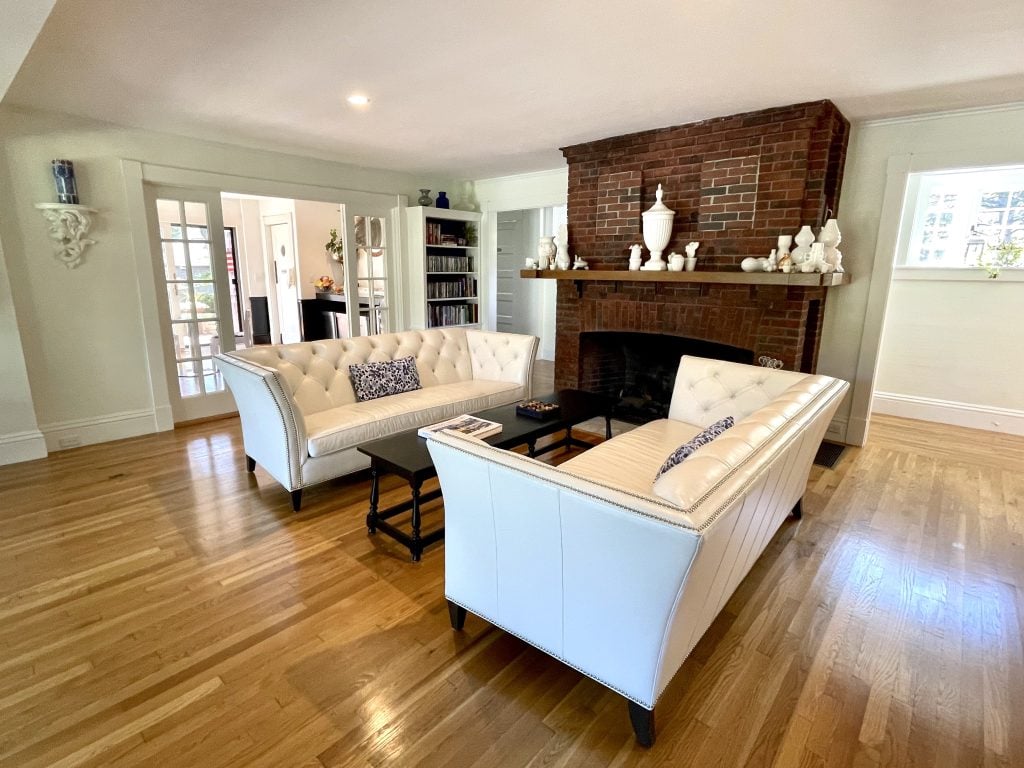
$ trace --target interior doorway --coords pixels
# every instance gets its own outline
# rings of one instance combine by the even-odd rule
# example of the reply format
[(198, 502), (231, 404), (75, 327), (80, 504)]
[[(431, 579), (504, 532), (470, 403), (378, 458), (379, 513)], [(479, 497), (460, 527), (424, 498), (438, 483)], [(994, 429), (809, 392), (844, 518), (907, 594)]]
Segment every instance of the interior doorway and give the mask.
[(276, 340), (280, 343), (294, 343), (300, 341), (302, 337), (300, 318), (300, 297), (298, 285), (299, 269), (296, 254), (295, 231), (292, 214), (280, 214), (264, 218), (266, 248), (265, 253), (269, 271), (274, 275), (274, 297), (277, 310), (278, 332)]
[(236, 338), (226, 234), (218, 194), (206, 190), (148, 185), (145, 189), (151, 246), (159, 289), (157, 293), (171, 411), (175, 423), (216, 415), (233, 409), (233, 403), (212, 358), (219, 352), (236, 348)]
[(497, 243), (496, 282), (496, 330), (535, 335), (539, 337), (538, 359), (553, 360), (555, 343), (555, 317), (557, 289), (555, 280), (533, 280), (521, 278), (520, 273), (527, 258), (536, 258), (539, 238), (543, 236), (556, 236), (567, 220), (567, 209), (565, 205), (538, 208), (503, 211), (496, 213)]

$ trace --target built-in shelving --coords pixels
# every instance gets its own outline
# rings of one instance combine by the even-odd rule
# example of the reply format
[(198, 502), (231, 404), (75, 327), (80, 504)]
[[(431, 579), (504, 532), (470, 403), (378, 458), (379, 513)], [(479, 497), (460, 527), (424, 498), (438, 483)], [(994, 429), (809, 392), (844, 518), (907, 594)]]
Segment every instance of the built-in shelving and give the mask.
[(409, 242), (409, 272), (411, 324), (414, 328), (471, 327), (479, 324), (480, 257), (477, 239), (481, 217), (479, 213), (419, 206), (407, 209), (407, 230)]

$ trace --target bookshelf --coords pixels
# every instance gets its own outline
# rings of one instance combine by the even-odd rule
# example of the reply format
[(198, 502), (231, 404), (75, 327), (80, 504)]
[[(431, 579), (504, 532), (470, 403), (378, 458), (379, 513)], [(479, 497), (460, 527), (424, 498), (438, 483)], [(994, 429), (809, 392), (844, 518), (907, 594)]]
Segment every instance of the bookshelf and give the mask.
[(481, 287), (480, 278), (479, 225), (481, 217), (479, 213), (419, 206), (406, 208), (409, 248), (409, 272), (411, 323), (412, 328), (432, 328), (478, 326), (480, 322), (479, 296)]

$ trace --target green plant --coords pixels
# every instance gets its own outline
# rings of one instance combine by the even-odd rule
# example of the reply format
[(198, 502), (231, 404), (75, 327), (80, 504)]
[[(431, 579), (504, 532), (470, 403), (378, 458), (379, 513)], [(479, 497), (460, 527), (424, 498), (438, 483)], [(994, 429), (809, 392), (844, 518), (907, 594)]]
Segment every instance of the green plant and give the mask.
[(325, 249), (327, 253), (334, 261), (343, 262), (344, 250), (343, 243), (340, 237), (337, 229), (330, 229), (330, 239), (325, 245)]
[(475, 223), (465, 223), (465, 236), (467, 245), (472, 246), (477, 246), (477, 229)]
[(995, 246), (986, 246), (979, 257), (976, 265), (985, 269), (989, 278), (994, 279), (998, 277), (1001, 269), (1017, 267), (1024, 261), (1024, 246), (1014, 242), (1005, 242)]

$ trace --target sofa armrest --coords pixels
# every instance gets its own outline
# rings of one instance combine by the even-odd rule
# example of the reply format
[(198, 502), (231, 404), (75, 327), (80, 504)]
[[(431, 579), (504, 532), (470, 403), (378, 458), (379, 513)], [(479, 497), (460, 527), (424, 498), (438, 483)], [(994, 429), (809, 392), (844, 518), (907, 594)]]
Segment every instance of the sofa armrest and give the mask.
[(531, 388), (533, 366), (536, 356), (539, 340), (537, 336), (497, 332), (492, 332), (470, 329), (465, 332), (469, 348), (474, 379), (509, 382), (517, 383), (524, 387), (524, 394), (527, 398), (532, 395)]
[(645, 499), (581, 479), (535, 460), (469, 439), (443, 433), (427, 440), (445, 498), (445, 594), (450, 600), (515, 634), (649, 709), (654, 705), (664, 642), (690, 568), (700, 546), (700, 538), (668, 505), (656, 499)]
[(290, 491), (303, 488), (302, 467), (308, 457), (305, 424), (302, 415), (277, 371), (242, 359), (229, 353), (216, 355), (215, 364), (222, 374), (236, 402), (241, 422), (245, 452)]

